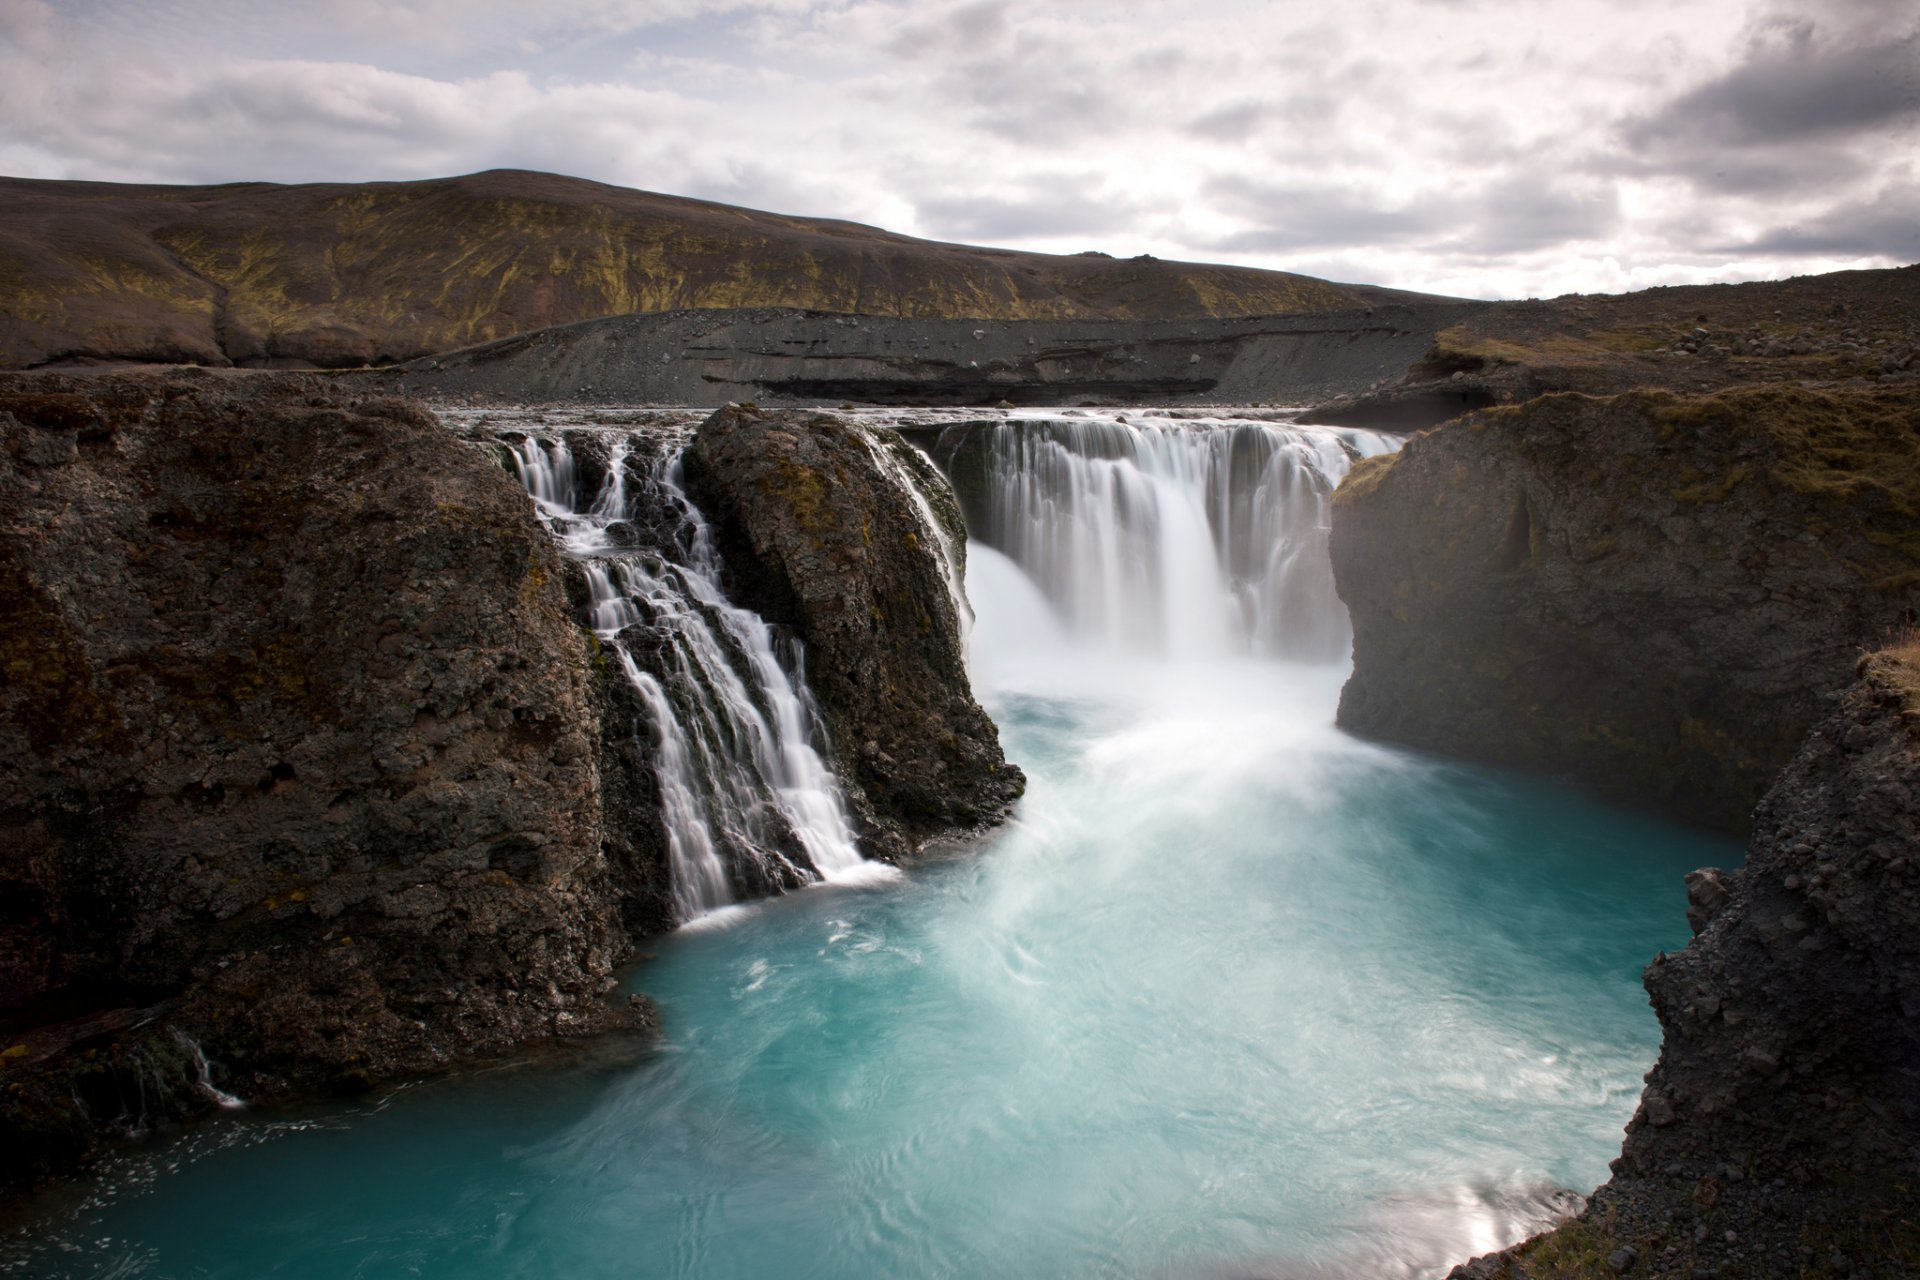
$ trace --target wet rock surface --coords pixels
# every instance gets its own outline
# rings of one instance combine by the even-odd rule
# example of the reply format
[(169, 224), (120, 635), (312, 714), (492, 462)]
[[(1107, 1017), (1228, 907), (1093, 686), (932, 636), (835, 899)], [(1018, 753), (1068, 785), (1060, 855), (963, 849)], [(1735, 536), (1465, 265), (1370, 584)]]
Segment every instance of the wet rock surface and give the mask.
[[(0, 379), (0, 664), (0, 828), (0, 1119), (13, 1180), (75, 1159), (104, 1133), (208, 1106), (211, 1095), (175, 1030), (193, 1035), (219, 1065), (220, 1087), (249, 1096), (365, 1083), (537, 1038), (645, 1024), (646, 1010), (611, 1010), (602, 1000), (628, 944), (619, 920), (621, 889), (604, 855), (588, 654), (560, 587), (561, 564), (513, 479), (410, 403), (337, 397), (313, 378), (61, 377)], [(129, 1079), (160, 1086), (133, 1108)]]
[(922, 483), (932, 488), (936, 515), (957, 525), (958, 515), (943, 481), (899, 439), (830, 415), (728, 406), (701, 424), (685, 460), (689, 487), (715, 525), (736, 598), (804, 638), (807, 677), (820, 707), (868, 856), (902, 858), (935, 839), (977, 831), (1001, 819), (1024, 788), (1024, 776), (1002, 756), (997, 729), (969, 692), (957, 612), (934, 548), (910, 498), (879, 467), (873, 450), (898, 450), (903, 465), (920, 465)]
[(1483, 411), (1411, 440), (1401, 455), (1360, 464), (1337, 492), (1331, 546), (1338, 587), (1355, 623), (1355, 671), (1342, 696), (1340, 724), (1366, 736), (1572, 777), (1612, 795), (1725, 829), (1745, 830), (1753, 805), (1818, 716), (1822, 697), (1848, 685), (1860, 649), (1878, 644), (1920, 604), (1920, 439), (1913, 431), (1920, 395), (1904, 388), (1791, 387), (1738, 390), (1703, 398), (1642, 391), (1617, 397), (1555, 396)]
[(1577, 1222), (1454, 1272), (1460, 1280), (1526, 1280), (1606, 1274), (1591, 1264), (1625, 1258), (1613, 1271), (1661, 1278), (1907, 1277), (1920, 1270), (1920, 930), (1920, 702), (1920, 652), (1910, 648), (1863, 659), (1858, 679), (1815, 730), (1759, 806), (1745, 867), (1713, 877), (1724, 887), (1684, 951), (1655, 959), (1645, 977), (1665, 1038), (1611, 1178)]

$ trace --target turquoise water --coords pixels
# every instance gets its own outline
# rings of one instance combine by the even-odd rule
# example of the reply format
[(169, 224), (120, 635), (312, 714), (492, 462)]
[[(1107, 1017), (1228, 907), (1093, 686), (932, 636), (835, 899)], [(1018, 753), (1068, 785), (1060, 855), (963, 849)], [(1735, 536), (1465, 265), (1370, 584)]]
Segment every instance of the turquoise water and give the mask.
[(1033, 780), (1018, 824), (978, 849), (872, 888), (817, 888), (664, 938), (630, 981), (660, 1001), (669, 1041), (636, 1063), (484, 1073), (405, 1090), (380, 1107), (223, 1119), (182, 1146), (131, 1161), (36, 1251), (13, 1248), (10, 1273), (107, 1277), (1075, 1277), (1423, 1275), (1524, 1232), (1544, 1213), (1543, 1190), (1601, 1182), (1658, 1041), (1637, 975), (1652, 953), (1686, 941), (1680, 874), (1738, 850), (1539, 782), (1439, 763), (1354, 742), (1330, 728), (1338, 669), (1267, 664), (1110, 668), (1022, 643), (982, 667), (1009, 749)]

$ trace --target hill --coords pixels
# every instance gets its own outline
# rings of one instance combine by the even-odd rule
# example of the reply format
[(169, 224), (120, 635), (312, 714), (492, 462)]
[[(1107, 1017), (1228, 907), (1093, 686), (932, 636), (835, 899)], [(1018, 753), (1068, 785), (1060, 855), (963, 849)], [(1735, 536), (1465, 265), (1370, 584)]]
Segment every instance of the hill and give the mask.
[(847, 222), (783, 216), (539, 173), (503, 170), (420, 182), (304, 185), (145, 186), (0, 178), (0, 368), (108, 361), (338, 367), (391, 363), (560, 324), (630, 313), (772, 307), (893, 317), (1011, 319), (1191, 319), (1331, 311), (1417, 296), (1277, 272), (1090, 254), (1057, 256), (929, 242)]

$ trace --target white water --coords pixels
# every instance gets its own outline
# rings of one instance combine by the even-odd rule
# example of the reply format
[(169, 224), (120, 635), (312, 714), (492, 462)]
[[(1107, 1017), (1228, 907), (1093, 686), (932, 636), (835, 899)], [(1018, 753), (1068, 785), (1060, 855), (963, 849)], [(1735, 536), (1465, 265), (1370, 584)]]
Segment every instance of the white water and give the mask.
[[(1437, 1280), (1452, 1264), (1536, 1230), (1603, 1178), (1659, 1038), (1636, 977), (1650, 954), (1685, 942), (1679, 874), (1739, 852), (1540, 782), (1431, 761), (1350, 739), (1332, 725), (1345, 652), (1306, 662), (1274, 653), (1345, 629), (1300, 557), (1251, 556), (1235, 531), (1271, 517), (1303, 549), (1325, 535), (1326, 491), (1344, 468), (1350, 434), (1252, 422), (1222, 425), (1295, 447), (1304, 472), (1286, 483), (1271, 458), (1221, 477), (1214, 460), (1234, 451), (1185, 427), (1108, 419), (1080, 435), (1110, 452), (1076, 453), (1068, 430), (1045, 449), (1054, 489), (1011, 476), (1001, 503), (1021, 524), (977, 522), (967, 556), (975, 683), (1031, 783), (1017, 819), (970, 857), (922, 866), (885, 893), (802, 893), (750, 911), (725, 907), (660, 940), (632, 982), (659, 1000), (668, 1037), (658, 1054), (619, 1070), (479, 1074), (410, 1093), (383, 1114), (350, 1115), (192, 1162), (75, 1224), (35, 1276), (464, 1276), (1028, 1280), (1134, 1277)], [(629, 465), (626, 494), (575, 492), (588, 471), (549, 433), (525, 462), (556, 533), (593, 575), (594, 624), (655, 708), (657, 768), (685, 785), (673, 823), (688, 863), (728, 857), (701, 737), (739, 708), (722, 692), (689, 704), (683, 682), (724, 678), (656, 659), (704, 625), (746, 678), (746, 741), (779, 731), (699, 562), (701, 526), (659, 462)], [(1100, 559), (1062, 504), (1132, 540), (1133, 560)], [(1101, 570), (1121, 595), (1076, 614), (1075, 564)], [(666, 552), (623, 551), (626, 510)], [(1300, 501), (1292, 515), (1253, 509), (1260, 483)], [(1123, 593), (1151, 587), (1153, 604), (1134, 608)]]
[(1329, 662), (1344, 660), (1351, 640), (1346, 614), (1335, 593), (1326, 551), (1332, 491), (1357, 457), (1388, 452), (1392, 442), (1369, 432), (1268, 422), (1083, 414), (1013, 417), (957, 465), (978, 467), (984, 511), (970, 513), (970, 535), (1012, 557), (1054, 605), (1076, 644), (1092, 649), (1204, 662), (1245, 655)]
[[(966, 651), (974, 615), (964, 582), (964, 557), (962, 548), (956, 545), (945, 524), (939, 519), (925, 490), (931, 464), (896, 436), (884, 443), (871, 433), (863, 433), (862, 437), (877, 465), (912, 502), (935, 559), (942, 572), (958, 623), (962, 648)], [(895, 450), (911, 454), (912, 462)]]
[[(677, 919), (686, 924), (751, 892), (761, 893), (813, 879), (861, 878), (866, 872), (838, 782), (814, 745), (820, 720), (799, 673), (803, 657), (797, 641), (783, 641), (761, 617), (726, 600), (720, 585), (722, 567), (709, 524), (680, 487), (677, 440), (668, 442), (649, 460), (636, 457), (632, 432), (575, 432), (524, 436), (510, 443), (517, 473), (565, 552), (580, 561), (589, 587), (592, 628), (633, 686), (650, 722), (649, 752), (660, 790)], [(572, 435), (605, 449), (605, 477), (590, 497), (583, 492)]]
[(177, 1028), (170, 1028), (173, 1039), (187, 1051), (195, 1064), (197, 1085), (216, 1105), (225, 1110), (243, 1110), (247, 1105), (245, 1100), (221, 1089), (213, 1082), (210, 1064), (202, 1047), (196, 1039)]

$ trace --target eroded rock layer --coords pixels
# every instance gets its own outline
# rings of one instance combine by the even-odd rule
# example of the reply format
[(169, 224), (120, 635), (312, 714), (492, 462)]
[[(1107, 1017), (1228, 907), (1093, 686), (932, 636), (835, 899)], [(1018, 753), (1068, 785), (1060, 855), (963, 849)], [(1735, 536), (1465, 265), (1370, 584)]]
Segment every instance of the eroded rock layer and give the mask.
[[(417, 1070), (533, 1037), (594, 1031), (621, 1021), (601, 1001), (627, 945), (603, 843), (586, 651), (561, 589), (561, 564), (512, 478), (405, 401), (342, 401), (306, 379), (241, 380), (204, 376), (73, 381), (44, 376), (0, 381), (0, 664), (0, 829), (0, 1000), (11, 1089), (0, 1098), (13, 1178), (72, 1157), (104, 1129), (167, 1114), (159, 1098), (115, 1103), (114, 1056), (159, 1055), (188, 1096), (199, 1068), (175, 1030), (200, 1038), (246, 1094), (346, 1083)], [(94, 1049), (97, 1098), (71, 1087), (73, 1052)]]
[[(927, 840), (995, 823), (1022, 792), (1025, 777), (1002, 755), (996, 728), (968, 691), (957, 609), (930, 530), (902, 485), (886, 481), (875, 451), (898, 450), (899, 465), (926, 467), (909, 445), (831, 415), (728, 407), (703, 423), (686, 458), (688, 483), (715, 524), (736, 597), (769, 619), (795, 627), (805, 642), (807, 675), (832, 737), (832, 748), (870, 856), (902, 857)], [(957, 555), (962, 532), (949, 494), (933, 517), (952, 524), (946, 531)], [(946, 496), (946, 487), (928, 468), (927, 483)]]
[(1736, 830), (1818, 716), (1822, 697), (1847, 685), (1860, 649), (1878, 644), (1920, 605), (1920, 397), (1911, 388), (1810, 389), (1783, 386), (1685, 398), (1655, 391), (1600, 398), (1569, 394), (1479, 412), (1411, 441), (1400, 455), (1360, 464), (1337, 493), (1331, 544), (1338, 586), (1355, 623), (1355, 672), (1342, 697), (1340, 724), (1366, 736), (1564, 775), (1698, 822)]

